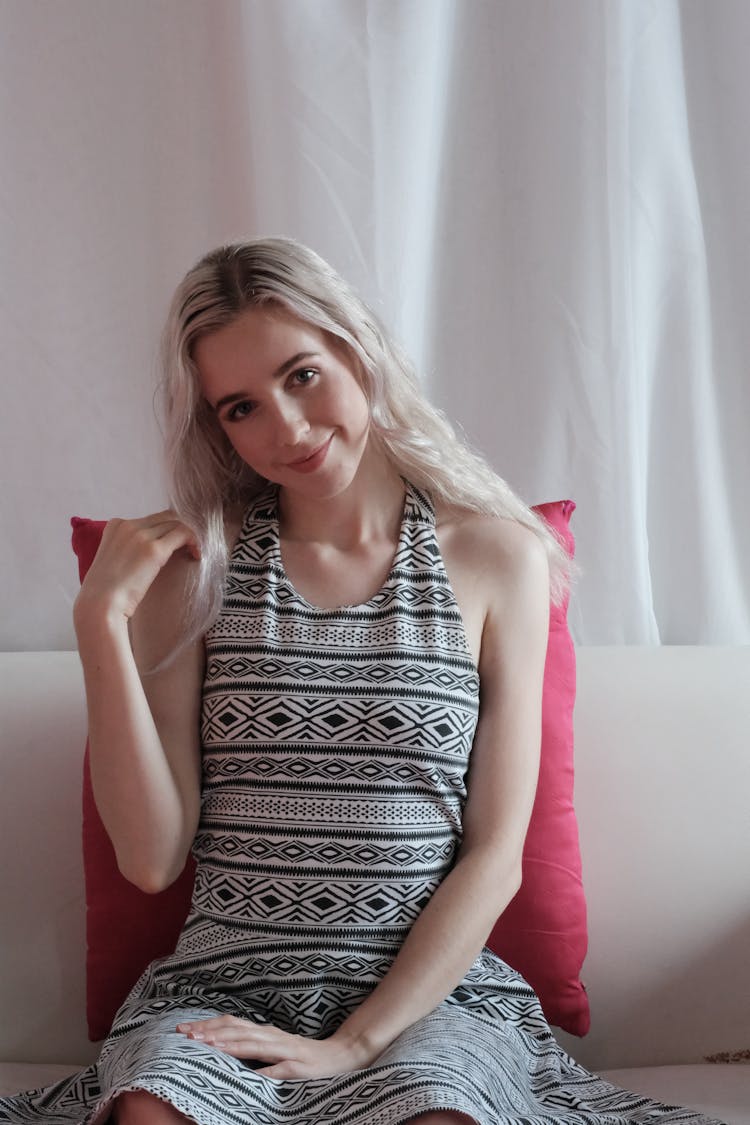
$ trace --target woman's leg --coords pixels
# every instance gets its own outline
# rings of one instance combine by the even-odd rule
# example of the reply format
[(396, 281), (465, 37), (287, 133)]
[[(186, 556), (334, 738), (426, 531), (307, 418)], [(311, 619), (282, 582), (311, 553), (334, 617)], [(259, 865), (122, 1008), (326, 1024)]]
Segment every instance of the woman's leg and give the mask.
[[(116, 1100), (110, 1121), (117, 1125), (184, 1125), (188, 1122), (192, 1125), (192, 1119), (186, 1117), (168, 1103), (143, 1091), (132, 1091), (119, 1096)], [(429, 1111), (410, 1120), (406, 1125), (476, 1125), (475, 1119), (464, 1114), (452, 1111)]]
[(115, 1101), (112, 1114), (109, 1120), (114, 1125), (184, 1125), (188, 1122), (193, 1125), (192, 1119), (185, 1116), (164, 1100), (140, 1090), (123, 1093)]
[(405, 1125), (477, 1125), (475, 1119), (462, 1113), (447, 1110), (445, 1111), (430, 1111), (409, 1120)]

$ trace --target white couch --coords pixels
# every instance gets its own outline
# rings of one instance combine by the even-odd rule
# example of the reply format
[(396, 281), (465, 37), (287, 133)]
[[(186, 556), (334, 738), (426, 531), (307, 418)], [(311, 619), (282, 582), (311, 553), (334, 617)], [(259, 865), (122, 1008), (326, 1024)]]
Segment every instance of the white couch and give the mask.
[[(750, 1066), (705, 1062), (707, 1056), (748, 1052), (750, 1041), (750, 648), (596, 648), (578, 651), (579, 688), (576, 711), (577, 799), (590, 925), (590, 948), (584, 971), (592, 1009), (592, 1031), (584, 1041), (560, 1034), (563, 1045), (583, 1063), (622, 1085), (673, 1103), (695, 1106), (732, 1125), (750, 1125)], [(80, 781), (86, 722), (80, 671), (76, 653), (0, 653), (0, 815), (3, 917), (0, 929), (0, 1060), (0, 1090), (5, 1093), (50, 1082), (95, 1057), (97, 1048), (87, 1041), (84, 1014), (84, 906), (80, 849)]]

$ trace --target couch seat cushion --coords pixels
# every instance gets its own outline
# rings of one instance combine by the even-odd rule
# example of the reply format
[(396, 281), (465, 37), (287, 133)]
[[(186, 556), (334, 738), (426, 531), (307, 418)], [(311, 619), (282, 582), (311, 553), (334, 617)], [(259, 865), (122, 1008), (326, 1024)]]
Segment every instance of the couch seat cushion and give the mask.
[(750, 1065), (696, 1064), (621, 1069), (601, 1071), (601, 1075), (616, 1085), (667, 1103), (696, 1109), (716, 1118), (728, 1125), (750, 1125)]
[(65, 1078), (83, 1068), (83, 1064), (23, 1063), (0, 1062), (0, 1096), (10, 1095), (23, 1091), (51, 1085)]

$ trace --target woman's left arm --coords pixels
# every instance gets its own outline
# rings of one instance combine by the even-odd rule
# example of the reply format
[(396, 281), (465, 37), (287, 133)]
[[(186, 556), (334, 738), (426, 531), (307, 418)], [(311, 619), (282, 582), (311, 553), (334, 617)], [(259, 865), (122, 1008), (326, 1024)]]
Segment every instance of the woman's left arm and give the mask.
[[(479, 668), (481, 686), (479, 719), (472, 748), (463, 823), (463, 838), (456, 862), (420, 915), (386, 977), (335, 1034), (365, 1045), (370, 1058), (378, 1054), (405, 1028), (435, 1008), (460, 983), (486, 941), (493, 925), (520, 887), (523, 846), (534, 801), (539, 769), (542, 688), (549, 624), (549, 575), (546, 551), (537, 537), (519, 524), (504, 522), (488, 543), (487, 527), (480, 536), (484, 571), (472, 573), (474, 595), (484, 603)], [(462, 554), (471, 546), (464, 541)]]
[[(369, 1065), (402, 1031), (435, 1008), (460, 983), (484, 944), (493, 925), (520, 887), (522, 852), (537, 783), (541, 734), (541, 699), (549, 620), (549, 578), (546, 552), (535, 534), (510, 521), (484, 521), (474, 534), (463, 535), (461, 555), (468, 561), (460, 585), (471, 592), (471, 612), (481, 624), (480, 672), (480, 714), (472, 748), (461, 845), (455, 864), (420, 914), (386, 976), (328, 1040), (312, 1040), (225, 1017), (201, 1024), (199, 1036), (226, 1050), (269, 1063), (262, 1072), (273, 1078), (314, 1077), (346, 1072)], [(458, 576), (448, 565), (455, 589)], [(457, 558), (458, 571), (465, 569)], [(481, 572), (475, 565), (482, 558)]]

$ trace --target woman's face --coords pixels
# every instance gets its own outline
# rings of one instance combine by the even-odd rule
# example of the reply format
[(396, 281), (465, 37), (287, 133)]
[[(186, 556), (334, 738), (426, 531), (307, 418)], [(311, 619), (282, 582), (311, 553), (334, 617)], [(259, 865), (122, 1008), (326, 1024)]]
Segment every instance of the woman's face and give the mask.
[(367, 444), (370, 423), (369, 406), (343, 348), (336, 347), (322, 331), (275, 306), (249, 308), (231, 323), (197, 341), (192, 355), (198, 369), (202, 393), (239, 456), (261, 476), (288, 489), (322, 499), (339, 493), (353, 481)]

